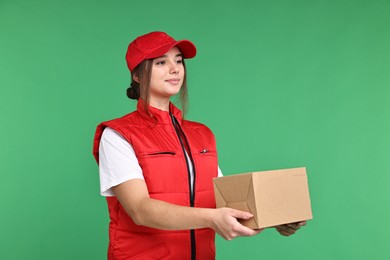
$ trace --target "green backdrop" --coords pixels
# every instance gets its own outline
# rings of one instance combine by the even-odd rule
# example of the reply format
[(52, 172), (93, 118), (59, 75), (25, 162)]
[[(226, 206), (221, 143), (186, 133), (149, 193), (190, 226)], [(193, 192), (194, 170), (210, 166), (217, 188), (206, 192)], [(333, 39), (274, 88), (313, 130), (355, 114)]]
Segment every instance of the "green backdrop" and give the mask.
[(217, 259), (389, 259), (390, 220), (390, 122), (390, 0), (345, 0), (215, 1), (211, 0), (183, 1), (88, 1), (0, 0), (0, 206), (0, 259), (8, 260), (27, 259), (106, 259), (108, 215), (104, 198), (99, 195), (98, 168), (91, 154), (94, 129), (99, 122), (120, 116), (133, 110), (135, 103), (126, 98), (125, 91), (130, 81), (124, 58), (127, 44), (138, 35), (155, 30), (166, 31), (177, 39), (188, 38), (199, 48), (197, 57), (187, 62), (189, 81), (190, 109), (186, 118), (204, 123), (212, 129), (217, 137), (220, 165), (225, 175), (251, 171), (307, 166), (314, 219), (292, 237), (282, 237), (273, 230), (266, 230), (256, 237), (240, 238), (229, 242), (217, 237)]

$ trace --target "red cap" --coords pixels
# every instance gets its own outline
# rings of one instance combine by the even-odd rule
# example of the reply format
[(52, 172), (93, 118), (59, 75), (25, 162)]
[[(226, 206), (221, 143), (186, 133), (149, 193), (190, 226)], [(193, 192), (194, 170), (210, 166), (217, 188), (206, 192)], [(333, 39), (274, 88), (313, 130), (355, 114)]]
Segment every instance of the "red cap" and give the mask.
[(172, 47), (177, 46), (180, 50), (184, 58), (188, 58), (187, 59), (195, 57), (196, 53), (196, 48), (194, 44), (190, 41), (186, 40), (181, 40), (177, 41), (173, 38), (167, 34), (163, 32), (152, 32), (138, 37), (133, 41), (129, 44), (126, 55), (126, 59), (129, 70), (131, 71), (145, 59), (151, 59), (159, 57), (163, 55), (169, 51)]

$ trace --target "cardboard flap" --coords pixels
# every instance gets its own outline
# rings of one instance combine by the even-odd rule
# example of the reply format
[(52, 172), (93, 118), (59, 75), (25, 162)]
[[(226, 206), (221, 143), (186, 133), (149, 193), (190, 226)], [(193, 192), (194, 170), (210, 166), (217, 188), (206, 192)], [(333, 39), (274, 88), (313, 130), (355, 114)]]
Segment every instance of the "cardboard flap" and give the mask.
[[(213, 179), (215, 191), (221, 195), (224, 201), (235, 202), (246, 202), (248, 192), (250, 184), (251, 184), (252, 176), (251, 174), (238, 174), (240, 175), (228, 176)], [(239, 178), (239, 181), (236, 179)]]
[[(214, 189), (217, 207), (228, 207), (239, 210), (252, 213), (252, 214), (256, 215), (256, 208), (254, 196), (254, 190), (252, 178), (252, 173), (248, 173), (244, 174), (240, 174), (232, 176), (227, 176), (220, 178), (214, 178)], [(258, 226), (256, 218), (252, 218), (248, 220), (239, 219), (238, 221), (242, 224), (248, 227), (253, 228), (257, 228)]]
[(213, 186), (214, 184), (214, 190), (216, 205), (217, 208), (224, 207), (226, 207), (227, 202), (226, 201), (223, 197), (223, 196), (220, 191), (217, 187), (214, 181)]
[(249, 210), (247, 203), (244, 201), (240, 202), (230, 202), (226, 204), (226, 207), (228, 207), (239, 210), (248, 212)]

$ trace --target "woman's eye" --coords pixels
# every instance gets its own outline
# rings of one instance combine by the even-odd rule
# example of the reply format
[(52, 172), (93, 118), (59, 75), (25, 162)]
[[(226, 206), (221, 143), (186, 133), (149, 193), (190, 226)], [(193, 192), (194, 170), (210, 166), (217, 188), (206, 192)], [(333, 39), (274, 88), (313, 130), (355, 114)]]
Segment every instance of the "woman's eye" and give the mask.
[(158, 65), (164, 65), (165, 63), (165, 61), (159, 61), (155, 63)]
[(176, 63), (178, 64), (182, 64), (184, 62), (181, 60), (177, 60)]

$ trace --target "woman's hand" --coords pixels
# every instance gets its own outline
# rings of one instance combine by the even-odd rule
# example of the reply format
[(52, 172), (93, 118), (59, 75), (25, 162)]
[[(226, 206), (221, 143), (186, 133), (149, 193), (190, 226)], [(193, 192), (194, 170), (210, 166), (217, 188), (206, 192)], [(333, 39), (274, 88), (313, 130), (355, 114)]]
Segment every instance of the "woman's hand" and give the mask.
[(280, 234), (284, 236), (288, 236), (292, 235), (303, 226), (306, 225), (306, 221), (302, 221), (300, 222), (292, 223), (276, 226), (275, 228)]
[(231, 240), (237, 237), (244, 236), (251, 236), (259, 234), (263, 229), (254, 230), (244, 226), (239, 223), (237, 219), (249, 219), (254, 216), (250, 213), (229, 208), (218, 208), (214, 216), (212, 226), (216, 233), (217, 233), (225, 239), (227, 240)]
[(227, 240), (231, 240), (236, 237), (243, 236), (254, 236), (263, 230), (253, 230), (240, 224), (237, 219), (249, 219), (254, 216), (247, 212), (237, 210), (229, 208), (197, 208), (172, 204), (167, 202), (150, 198), (145, 181), (141, 179), (133, 179), (112, 187), (113, 192), (128, 214), (136, 224), (144, 226), (166, 230), (184, 230), (202, 228), (212, 228), (220, 235)]

